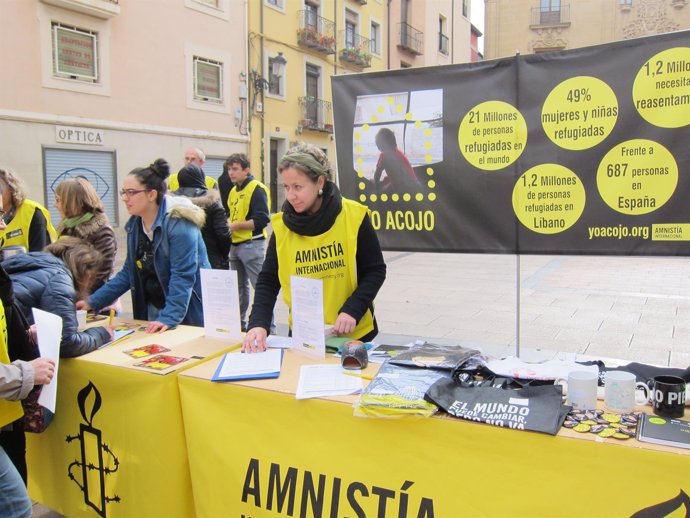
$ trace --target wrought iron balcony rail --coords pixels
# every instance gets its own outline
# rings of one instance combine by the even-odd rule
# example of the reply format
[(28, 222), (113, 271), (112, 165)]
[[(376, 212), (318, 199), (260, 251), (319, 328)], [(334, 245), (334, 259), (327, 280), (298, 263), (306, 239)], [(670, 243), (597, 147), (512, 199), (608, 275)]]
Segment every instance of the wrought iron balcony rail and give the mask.
[(443, 33), (439, 33), (439, 48), (438, 50), (443, 54), (448, 55), (449, 51), (449, 40), (448, 36), (444, 35)]
[(331, 54), (335, 53), (335, 24), (331, 21), (315, 14), (311, 11), (306, 10), (298, 11), (299, 21), (299, 28), (297, 32), (298, 44), (304, 47), (311, 48), (319, 52), (327, 54)]
[(398, 47), (408, 51), (415, 55), (421, 55), (423, 52), (423, 33), (405, 22), (399, 23), (399, 42)]
[(301, 118), (298, 123), (300, 130), (309, 130), (329, 133), (333, 133), (333, 122), (332, 103), (312, 96), (299, 97), (299, 103), (301, 111)]
[(339, 53), (339, 59), (356, 65), (362, 67), (371, 67), (371, 40), (358, 34), (345, 29), (340, 32), (340, 39), (343, 43), (343, 47)]

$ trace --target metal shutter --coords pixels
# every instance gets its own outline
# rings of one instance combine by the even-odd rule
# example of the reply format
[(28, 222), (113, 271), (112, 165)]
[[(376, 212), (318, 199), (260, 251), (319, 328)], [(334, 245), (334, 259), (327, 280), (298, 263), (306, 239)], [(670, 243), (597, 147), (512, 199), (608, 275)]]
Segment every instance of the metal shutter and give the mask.
[(207, 157), (204, 164), (203, 168), (205, 175), (213, 178), (217, 181), (223, 171), (223, 165), (225, 161), (225, 158)]
[(117, 226), (119, 222), (117, 216), (117, 182), (114, 151), (99, 151), (53, 148), (44, 148), (44, 171), (46, 191), (46, 204), (51, 213), (51, 219), (56, 227), (61, 218), (55, 206), (55, 189), (60, 182), (69, 178), (84, 177), (93, 185), (103, 201), (105, 211), (113, 226)]

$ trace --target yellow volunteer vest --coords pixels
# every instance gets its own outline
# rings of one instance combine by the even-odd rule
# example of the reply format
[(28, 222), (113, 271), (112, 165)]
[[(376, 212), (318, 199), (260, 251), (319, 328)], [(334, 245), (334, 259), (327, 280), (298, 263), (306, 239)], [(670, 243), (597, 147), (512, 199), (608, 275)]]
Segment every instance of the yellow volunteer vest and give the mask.
[[(292, 326), (291, 305), (291, 290), (290, 279), (292, 275), (323, 280), (324, 316), (326, 324), (334, 324), (341, 307), (357, 287), (357, 270), (356, 266), (357, 238), (360, 226), (367, 212), (367, 208), (359, 203), (343, 198), (343, 208), (332, 227), (326, 233), (316, 236), (303, 236), (290, 231), (282, 221), (282, 212), (272, 216), (271, 221), (275, 237), (278, 262), (278, 274), (285, 303), (290, 309), (289, 322)], [(368, 309), (358, 323), (353, 333), (343, 336), (358, 338), (366, 335), (374, 329), (372, 312)]]
[[(168, 188), (171, 192), (175, 191), (179, 189), (178, 173), (174, 173), (169, 176), (168, 181)], [(215, 179), (209, 176), (205, 176), (205, 184), (207, 189), (211, 189), (216, 188), (217, 182)]]
[[(20, 401), (9, 401), (0, 399), (0, 427), (13, 422), (20, 418), (23, 414), (23, 410)], [(6, 317), (5, 319), (4, 305), (0, 302), (0, 363), (6, 364), (10, 364), (8, 353)]]
[[(251, 181), (239, 192), (234, 185), (228, 196), (228, 205), (230, 212), (229, 222), (231, 223), (246, 220), (249, 209), (252, 196), (256, 188), (262, 188), (266, 193), (269, 212), (271, 207), (269, 190), (264, 184), (255, 179)], [(238, 230), (232, 232), (232, 244), (238, 244), (252, 239), (253, 230)], [(267, 231), (265, 227), (262, 232), (264, 237), (267, 238)]]
[(38, 203), (29, 199), (25, 199), (17, 210), (12, 220), (7, 225), (4, 235), (4, 242), (0, 245), (4, 247), (22, 245), (29, 251), (29, 230), (30, 224), (36, 209), (40, 210), (43, 214), (47, 223), (47, 229), (52, 243), (57, 239), (57, 233), (51, 222), (49, 211), (44, 207)]

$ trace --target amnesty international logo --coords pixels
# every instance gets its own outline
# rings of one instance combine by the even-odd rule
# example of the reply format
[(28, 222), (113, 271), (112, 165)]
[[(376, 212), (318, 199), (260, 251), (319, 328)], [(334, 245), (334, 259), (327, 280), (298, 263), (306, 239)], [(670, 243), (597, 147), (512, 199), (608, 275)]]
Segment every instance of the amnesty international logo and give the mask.
[[(67, 444), (77, 439), (80, 444), (80, 459), (76, 459), (68, 466), (68, 478), (76, 484), (84, 494), (84, 502), (95, 510), (101, 518), (106, 518), (106, 504), (112, 502), (120, 502), (121, 498), (117, 495), (110, 497), (106, 496), (106, 476), (116, 472), (119, 467), (119, 461), (109, 447), (101, 441), (102, 432), (93, 425), (94, 417), (102, 405), (102, 397), (93, 383), (89, 382), (77, 395), (78, 404), (84, 423), (80, 423), (80, 430), (78, 434), (73, 436), (68, 435), (66, 439)], [(81, 471), (81, 482), (77, 479)]]

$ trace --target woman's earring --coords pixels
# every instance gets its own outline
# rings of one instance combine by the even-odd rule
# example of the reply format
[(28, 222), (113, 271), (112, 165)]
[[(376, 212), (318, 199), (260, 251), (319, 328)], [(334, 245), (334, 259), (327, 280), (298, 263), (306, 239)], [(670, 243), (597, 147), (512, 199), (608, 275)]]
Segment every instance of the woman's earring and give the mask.
[(318, 196), (322, 196), (323, 194), (323, 189), (319, 189), (318, 192)]

